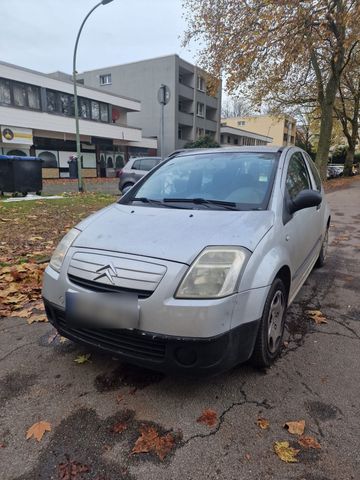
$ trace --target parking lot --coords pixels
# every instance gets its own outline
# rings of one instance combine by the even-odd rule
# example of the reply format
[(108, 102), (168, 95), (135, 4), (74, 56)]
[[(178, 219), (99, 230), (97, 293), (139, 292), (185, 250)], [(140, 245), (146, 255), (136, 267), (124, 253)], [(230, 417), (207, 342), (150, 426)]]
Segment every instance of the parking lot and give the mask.
[[(49, 323), (28, 323), (22, 318), (2, 318), (0, 325), (0, 476), (1, 480), (121, 480), (140, 479), (319, 480), (357, 480), (360, 472), (360, 385), (359, 381), (360, 323), (360, 183), (357, 179), (347, 187), (330, 192), (328, 196), (332, 211), (329, 257), (325, 267), (312, 273), (288, 313), (286, 340), (281, 358), (268, 371), (258, 371), (246, 364), (218, 377), (190, 379), (167, 376), (128, 366), (108, 356), (89, 351), (57, 336)], [(284, 429), (285, 422), (305, 420), (304, 435), (317, 440), (317, 448), (309, 448), (299, 443), (299, 437)], [(298, 451), (292, 464), (282, 461), (274, 451), (274, 442), (286, 442)], [(29, 427), (40, 421), (48, 421), (50, 430), (39, 440), (25, 438)], [(308, 311), (316, 311), (322, 320), (318, 324)]]

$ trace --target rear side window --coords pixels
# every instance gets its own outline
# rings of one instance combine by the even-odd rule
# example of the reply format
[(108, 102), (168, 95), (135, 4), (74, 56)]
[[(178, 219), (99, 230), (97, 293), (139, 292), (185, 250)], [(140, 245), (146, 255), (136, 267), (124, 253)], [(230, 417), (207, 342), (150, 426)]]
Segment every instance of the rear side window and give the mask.
[(150, 159), (145, 159), (141, 160), (141, 170), (148, 171), (155, 167), (155, 166), (158, 162), (157, 159), (153, 159), (149, 158)]
[(317, 169), (314, 162), (309, 155), (306, 155), (310, 169), (315, 182), (316, 188), (316, 190), (320, 192), (321, 190), (321, 179)]
[(291, 157), (289, 163), (286, 180), (286, 187), (288, 192), (291, 199), (293, 199), (303, 190), (312, 189), (308, 171), (305, 163), (300, 152), (295, 152)]
[(142, 161), (138, 160), (135, 160), (131, 168), (135, 170), (140, 170), (141, 168), (140, 169), (141, 164), (140, 162)]

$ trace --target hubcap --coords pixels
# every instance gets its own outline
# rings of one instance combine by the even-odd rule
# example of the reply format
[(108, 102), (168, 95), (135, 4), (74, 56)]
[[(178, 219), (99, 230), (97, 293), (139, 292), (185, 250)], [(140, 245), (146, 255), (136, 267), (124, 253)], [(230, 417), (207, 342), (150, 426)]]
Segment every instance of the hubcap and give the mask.
[(322, 255), (324, 260), (326, 259), (328, 247), (328, 230), (326, 230), (322, 246)]
[(275, 292), (272, 300), (269, 312), (268, 321), (268, 348), (271, 353), (275, 353), (279, 346), (281, 340), (283, 327), (283, 319), (285, 307), (284, 294), (279, 290)]

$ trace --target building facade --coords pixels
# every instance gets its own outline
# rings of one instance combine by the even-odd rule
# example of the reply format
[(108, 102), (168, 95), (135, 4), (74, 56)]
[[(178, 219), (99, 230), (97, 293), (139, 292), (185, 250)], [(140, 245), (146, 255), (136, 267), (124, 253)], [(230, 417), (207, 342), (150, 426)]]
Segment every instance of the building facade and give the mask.
[(247, 130), (222, 125), (220, 132), (220, 144), (222, 147), (231, 146), (248, 146), (261, 145), (263, 146), (271, 144), (273, 139), (270, 137), (246, 131)]
[(276, 116), (266, 115), (259, 115), (239, 117), (225, 118), (221, 120), (222, 126), (227, 126), (237, 128), (242, 128), (246, 131), (273, 138), (269, 146), (280, 146), (295, 145), (296, 135), (296, 120), (290, 116), (285, 114), (283, 115)]
[[(76, 154), (73, 85), (65, 76), (61, 80), (42, 73), (5, 63), (0, 62), (0, 150), (1, 154), (20, 155), (36, 155), (43, 159), (43, 178), (65, 178), (69, 176), (69, 162)], [(137, 100), (78, 85), (78, 98), (83, 177), (114, 176), (116, 169), (121, 167), (131, 154), (149, 154), (156, 155), (156, 141), (142, 137), (141, 128), (129, 126), (126, 119), (129, 112), (139, 112), (142, 104)]]
[(86, 85), (100, 89), (105, 92), (128, 95), (137, 98), (141, 101), (142, 108), (140, 113), (129, 113), (128, 118), (130, 123), (142, 129), (143, 133), (146, 137), (159, 138), (161, 113), (161, 107), (157, 98), (157, 93), (162, 83), (170, 88), (170, 99), (164, 110), (165, 123), (164, 140), (164, 154), (166, 155), (179, 148), (183, 148), (185, 144), (207, 134), (212, 136), (218, 143), (220, 139), (221, 83), (215, 93), (211, 92), (210, 85), (213, 81), (206, 72), (182, 59), (176, 54), (127, 64), (113, 66), (85, 72), (79, 75)]

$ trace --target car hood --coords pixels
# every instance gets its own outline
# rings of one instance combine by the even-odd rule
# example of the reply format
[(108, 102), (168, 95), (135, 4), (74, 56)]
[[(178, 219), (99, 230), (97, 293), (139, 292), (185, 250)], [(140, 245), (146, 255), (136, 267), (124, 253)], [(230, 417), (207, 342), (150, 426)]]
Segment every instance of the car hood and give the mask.
[(250, 211), (200, 210), (144, 207), (136, 207), (118, 204), (114, 204), (98, 212), (80, 223), (77, 227), (83, 232), (75, 239), (74, 247), (84, 247), (151, 257), (190, 264), (202, 249), (211, 245), (232, 245), (241, 246), (253, 251), (261, 239), (272, 226), (274, 221), (274, 213), (270, 211)]

